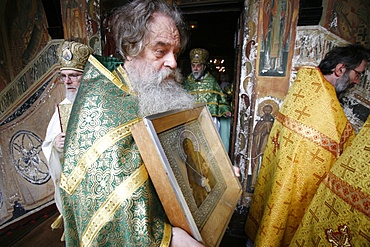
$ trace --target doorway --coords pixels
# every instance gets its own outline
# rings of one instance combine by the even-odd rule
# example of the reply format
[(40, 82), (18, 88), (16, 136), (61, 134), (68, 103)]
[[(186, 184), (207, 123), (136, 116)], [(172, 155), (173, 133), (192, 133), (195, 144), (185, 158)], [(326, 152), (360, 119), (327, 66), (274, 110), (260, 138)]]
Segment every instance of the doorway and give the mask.
[(236, 45), (236, 34), (238, 27), (238, 21), (240, 14), (239, 12), (212, 12), (214, 13), (184, 14), (189, 27), (189, 33), (190, 39), (187, 48), (182, 55), (178, 58), (179, 65), (185, 77), (191, 72), (189, 54), (190, 50), (194, 48), (202, 48), (208, 50), (209, 54), (209, 60), (214, 62), (214, 64), (209, 64), (211, 69), (215, 69), (216, 65), (220, 67), (224, 72), (228, 74), (231, 81), (236, 77), (234, 72), (235, 68), (235, 58), (237, 50)]

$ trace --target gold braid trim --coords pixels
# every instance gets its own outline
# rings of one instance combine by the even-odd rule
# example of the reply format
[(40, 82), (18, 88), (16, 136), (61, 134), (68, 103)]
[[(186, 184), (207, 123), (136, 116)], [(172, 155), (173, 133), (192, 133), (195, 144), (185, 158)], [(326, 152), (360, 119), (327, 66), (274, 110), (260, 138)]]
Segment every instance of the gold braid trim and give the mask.
[(136, 94), (132, 89), (131, 91), (132, 87), (132, 86), (129, 78), (126, 71), (123, 67), (124, 66), (119, 66), (117, 69), (118, 73), (120, 73), (120, 74), (126, 83), (130, 91), (128, 91), (132, 94), (136, 95)]
[(143, 164), (124, 181), (111, 193), (107, 199), (95, 213), (91, 219), (85, 230), (82, 235), (81, 240), (81, 246), (90, 246), (93, 240), (94, 240), (101, 229), (113, 216), (115, 212), (122, 204), (126, 199), (130, 198), (133, 193), (148, 179), (148, 172)]
[(62, 215), (61, 213), (51, 225), (52, 230), (53, 230), (57, 229), (62, 228), (63, 224), (63, 220)]
[(354, 186), (340, 178), (335, 175), (334, 173), (330, 172), (327, 176), (322, 183), (333, 193), (338, 197), (351, 206), (351, 209), (355, 209), (357, 210), (369, 218), (370, 218), (370, 207), (368, 206), (370, 203), (370, 194), (362, 191), (361, 188)]
[(60, 187), (65, 190), (69, 195), (73, 194), (76, 189), (83, 179), (84, 178), (88, 168), (97, 160), (104, 151), (117, 142), (122, 139), (132, 134), (130, 130), (131, 126), (135, 124), (141, 120), (141, 118), (137, 118), (115, 128), (99, 139), (87, 150), (78, 162), (76, 166), (69, 175), (67, 178), (62, 172), (61, 176)]
[(306, 139), (310, 140), (311, 141), (317, 145), (325, 149), (331, 153), (336, 157), (338, 157), (341, 153), (341, 148), (340, 143), (339, 143), (320, 132), (312, 128), (307, 126), (300, 122), (287, 116), (286, 116), (279, 112), (277, 116), (276, 115), (276, 120), (280, 122), (282, 125)]
[(337, 157), (343, 153), (343, 147), (345, 142), (347, 142), (347, 141), (351, 135), (354, 131), (353, 127), (349, 121), (347, 121), (346, 125), (342, 133), (340, 141), (340, 152), (338, 156)]
[(89, 62), (101, 72), (105, 77), (119, 88), (124, 91), (127, 92), (129, 92), (129, 90), (121, 81), (118, 76), (109, 71), (106, 67), (99, 62), (94, 56), (90, 56), (89, 58)]
[(224, 94), (220, 92), (213, 90), (197, 89), (197, 91), (188, 92), (193, 95), (198, 94), (198, 92), (201, 92), (202, 94), (209, 93), (217, 94), (223, 96), (224, 96)]
[(172, 234), (172, 228), (170, 224), (166, 223), (164, 223), (164, 228), (162, 241), (161, 242), (160, 247), (168, 247), (170, 245)]
[(210, 105), (222, 105), (216, 102), (208, 102), (205, 104)]

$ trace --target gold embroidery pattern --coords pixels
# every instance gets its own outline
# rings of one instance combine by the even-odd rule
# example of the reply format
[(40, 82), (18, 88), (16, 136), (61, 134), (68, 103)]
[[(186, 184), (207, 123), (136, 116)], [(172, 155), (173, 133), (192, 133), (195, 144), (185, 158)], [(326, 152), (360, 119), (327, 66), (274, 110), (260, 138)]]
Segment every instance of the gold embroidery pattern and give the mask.
[(331, 189), (330, 190), (344, 201), (365, 215), (370, 218), (370, 195), (365, 193), (364, 193), (355, 187), (342, 180), (332, 173), (330, 172), (327, 177), (323, 182), (327, 188)]
[(81, 158), (76, 166), (67, 178), (62, 172), (61, 177), (60, 187), (65, 190), (69, 194), (73, 194), (76, 189), (80, 183), (83, 179), (86, 173), (88, 168), (95, 162), (104, 151), (118, 141), (132, 134), (130, 130), (131, 126), (135, 124), (141, 120), (140, 118), (136, 118), (110, 131), (104, 136), (95, 142), (91, 147)]
[[(132, 88), (131, 83), (126, 71), (125, 70), (122, 66), (119, 66), (117, 69), (118, 73), (119, 72), (123, 79), (125, 81), (129, 88)], [(136, 95), (131, 89), (130, 92), (130, 93)]]
[(141, 165), (133, 174), (119, 185), (110, 195), (105, 202), (95, 213), (91, 219), (83, 234), (81, 238), (81, 246), (90, 246), (93, 240), (94, 240), (101, 229), (113, 216), (116, 211), (126, 199), (130, 198), (133, 193), (148, 179), (148, 174), (145, 165)]
[(70, 104), (57, 104), (57, 107), (59, 115), (60, 120), (61, 130), (62, 132), (66, 132), (67, 127), (68, 123), (68, 122), (72, 108), (72, 103), (68, 103)]
[(167, 224), (169, 223), (164, 223), (164, 227), (163, 236), (160, 246), (161, 247), (168, 247), (170, 244), (172, 233), (172, 229), (171, 225)]
[(205, 90), (199, 89), (195, 92), (188, 92), (193, 95), (197, 95), (199, 93), (197, 92), (206, 93), (210, 93), (217, 94), (223, 96), (223, 94), (217, 91), (213, 90)]
[(320, 132), (309, 127), (289, 117), (284, 115), (283, 115), (280, 111), (276, 117), (277, 122), (278, 121), (285, 127), (307, 139), (320, 146), (330, 152), (336, 157), (340, 156), (341, 151), (340, 144), (336, 142)]

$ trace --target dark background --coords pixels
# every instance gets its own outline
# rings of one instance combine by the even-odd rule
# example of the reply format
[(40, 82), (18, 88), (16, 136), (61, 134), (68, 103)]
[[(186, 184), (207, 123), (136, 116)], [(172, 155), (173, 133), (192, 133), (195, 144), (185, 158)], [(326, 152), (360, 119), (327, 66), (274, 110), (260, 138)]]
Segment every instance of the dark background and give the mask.
[[(190, 36), (190, 41), (186, 50), (178, 59), (178, 67), (182, 69), (184, 75), (190, 74), (190, 66), (189, 53), (192, 48), (203, 48), (209, 51), (210, 55), (210, 60), (219, 59), (224, 59), (224, 67), (232, 82), (235, 78), (235, 59), (237, 50), (236, 43), (237, 32), (240, 22), (239, 18), (244, 7), (244, 0), (174, 0), (173, 2), (181, 9), (188, 24), (188, 29)], [(60, 0), (42, 0), (48, 20), (49, 28), (49, 33), (53, 39), (63, 39), (63, 31), (60, 6)], [(322, 14), (322, 0), (299, 0), (300, 7), (299, 14), (298, 25), (318, 25)], [(110, 10), (125, 4), (129, 0), (101, 0), (101, 16), (109, 15)], [(197, 25), (195, 29), (190, 28), (191, 24)]]

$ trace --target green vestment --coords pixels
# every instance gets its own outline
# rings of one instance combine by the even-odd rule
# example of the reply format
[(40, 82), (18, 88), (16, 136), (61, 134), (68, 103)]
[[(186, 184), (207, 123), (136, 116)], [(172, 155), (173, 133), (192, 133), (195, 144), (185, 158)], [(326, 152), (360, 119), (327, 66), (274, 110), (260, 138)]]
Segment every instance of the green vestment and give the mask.
[(192, 73), (189, 75), (184, 82), (183, 87), (191, 94), (195, 97), (196, 102), (202, 103), (206, 103), (212, 117), (218, 118), (221, 127), (217, 127), (224, 146), (226, 151), (229, 152), (230, 131), (230, 118), (222, 116), (227, 112), (231, 112), (229, 103), (219, 84), (214, 76), (213, 76), (208, 72), (199, 79), (195, 80)]
[(71, 113), (65, 146), (65, 158), (61, 180), (63, 209), (66, 246), (168, 246), (171, 238), (171, 227), (167, 222), (164, 210), (149, 178), (141, 157), (131, 134), (130, 127), (140, 120), (138, 112), (138, 97), (131, 92), (127, 75), (124, 70), (121, 62), (114, 58), (91, 56), (87, 63), (82, 81)]
[(213, 117), (222, 117), (225, 113), (230, 112), (230, 107), (226, 97), (218, 83), (215, 77), (214, 77), (208, 72), (201, 78), (196, 81), (191, 73), (184, 82), (183, 86), (188, 92), (194, 96), (196, 101), (202, 103), (206, 103), (208, 108), (210, 112)]

